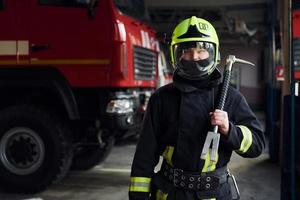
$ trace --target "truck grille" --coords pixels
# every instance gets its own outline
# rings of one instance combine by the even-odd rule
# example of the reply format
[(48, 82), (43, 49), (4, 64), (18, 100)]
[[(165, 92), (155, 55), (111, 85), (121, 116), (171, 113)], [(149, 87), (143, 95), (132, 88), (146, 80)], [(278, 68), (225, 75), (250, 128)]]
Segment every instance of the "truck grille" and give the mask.
[(157, 60), (157, 54), (155, 51), (147, 49), (142, 47), (134, 46), (134, 78), (137, 80), (153, 80), (155, 79)]

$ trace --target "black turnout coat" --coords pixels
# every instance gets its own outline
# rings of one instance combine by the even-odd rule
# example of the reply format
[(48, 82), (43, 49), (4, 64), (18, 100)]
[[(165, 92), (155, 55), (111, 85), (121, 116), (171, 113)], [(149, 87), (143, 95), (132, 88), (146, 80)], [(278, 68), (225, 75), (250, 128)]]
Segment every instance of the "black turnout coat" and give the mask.
[[(132, 166), (131, 177), (131, 183), (129, 191), (129, 200), (163, 199), (176, 200), (213, 199), (232, 199), (229, 183), (221, 184), (217, 190), (206, 193), (186, 190), (173, 186), (172, 182), (167, 181), (158, 173), (154, 173), (154, 169), (159, 160), (159, 156), (163, 156), (164, 160), (176, 168), (191, 172), (199, 172), (203, 171), (205, 161), (200, 159), (201, 153), (206, 136), (211, 127), (209, 113), (214, 110), (217, 102), (221, 76), (219, 71), (215, 70), (209, 80), (203, 81), (192, 81), (186, 80), (174, 73), (173, 83), (169, 84), (158, 89), (150, 98), (144, 120), (139, 142), (137, 146)], [(263, 149), (265, 144), (263, 132), (260, 124), (254, 114), (249, 107), (243, 95), (230, 86), (228, 92), (224, 109), (228, 114), (230, 129), (227, 137), (221, 135), (218, 152), (218, 160), (215, 164), (216, 169), (226, 166), (230, 160), (233, 150), (243, 157), (256, 157), (260, 155)]]

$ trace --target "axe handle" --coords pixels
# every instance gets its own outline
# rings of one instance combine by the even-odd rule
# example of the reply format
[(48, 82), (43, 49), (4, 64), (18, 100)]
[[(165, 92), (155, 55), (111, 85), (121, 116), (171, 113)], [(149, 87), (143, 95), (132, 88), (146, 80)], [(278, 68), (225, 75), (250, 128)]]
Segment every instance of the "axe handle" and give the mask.
[[(225, 68), (223, 82), (222, 88), (219, 98), (219, 100), (217, 105), (217, 109), (222, 110), (224, 109), (224, 107), (228, 91), (229, 84), (231, 75), (231, 70), (232, 63), (229, 63), (230, 66)], [(216, 125), (212, 127), (214, 133), (218, 133), (218, 125), (217, 127)]]
[(229, 83), (230, 82), (231, 70), (225, 69), (224, 74), (224, 78), (221, 92), (218, 104), (217, 105), (217, 109), (222, 110), (224, 109), (224, 107), (228, 91)]

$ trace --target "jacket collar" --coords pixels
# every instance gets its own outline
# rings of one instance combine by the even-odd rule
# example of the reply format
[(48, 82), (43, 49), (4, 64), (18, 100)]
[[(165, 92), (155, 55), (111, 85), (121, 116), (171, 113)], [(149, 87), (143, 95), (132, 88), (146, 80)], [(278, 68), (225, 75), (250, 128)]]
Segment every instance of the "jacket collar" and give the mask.
[(173, 78), (173, 82), (174, 86), (182, 92), (186, 92), (187, 93), (192, 92), (197, 90), (208, 89), (213, 88), (217, 86), (221, 83), (221, 80), (222, 76), (219, 70), (216, 68), (213, 72), (207, 79), (203, 80), (188, 80), (178, 75), (178, 70), (175, 70), (174, 73)]

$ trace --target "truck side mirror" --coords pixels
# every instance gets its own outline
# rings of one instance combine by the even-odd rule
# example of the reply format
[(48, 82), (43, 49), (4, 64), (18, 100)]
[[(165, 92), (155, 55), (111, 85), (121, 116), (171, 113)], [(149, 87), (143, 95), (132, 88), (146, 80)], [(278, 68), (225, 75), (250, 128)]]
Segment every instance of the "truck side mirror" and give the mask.
[(98, 0), (76, 0), (76, 3), (79, 5), (81, 5), (87, 8), (88, 12), (88, 16), (92, 19), (94, 19), (95, 15), (95, 9), (97, 1)]
[(94, 19), (95, 17), (95, 11), (96, 5), (98, 1), (99, 0), (86, 0), (89, 1), (88, 6), (87, 4), (88, 8), (87, 6), (88, 10), (88, 14), (91, 19)]

